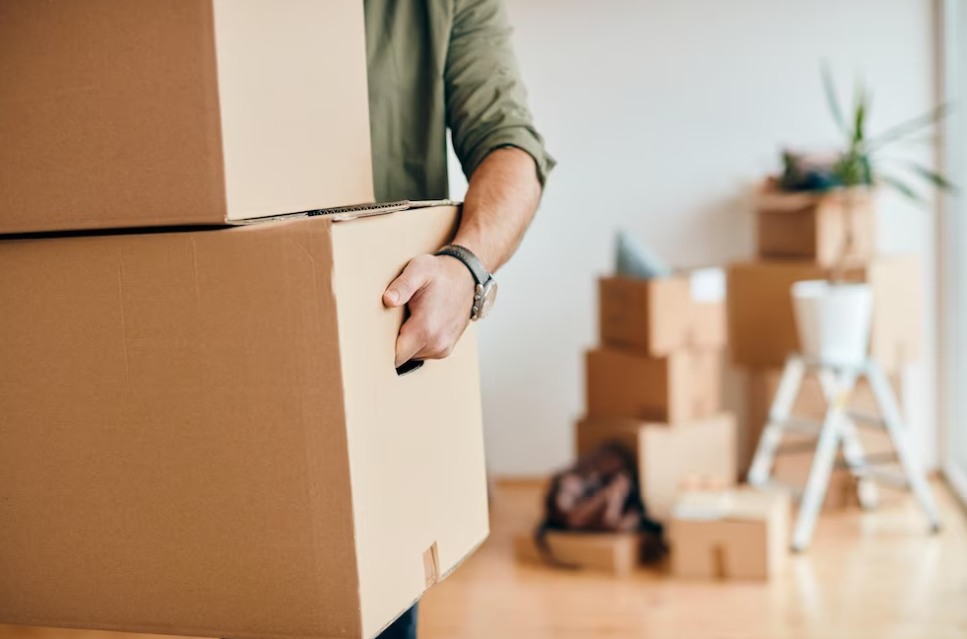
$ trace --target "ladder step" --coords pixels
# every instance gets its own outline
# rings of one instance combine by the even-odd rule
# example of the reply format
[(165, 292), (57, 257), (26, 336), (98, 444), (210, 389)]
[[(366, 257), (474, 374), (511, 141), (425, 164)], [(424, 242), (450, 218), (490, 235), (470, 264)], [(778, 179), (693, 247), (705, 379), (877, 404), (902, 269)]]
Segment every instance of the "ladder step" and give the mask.
[(790, 443), (782, 444), (776, 448), (775, 453), (777, 455), (783, 455), (807, 452), (814, 452), (816, 449), (816, 442), (812, 440), (795, 443)]
[(805, 434), (816, 435), (817, 437), (820, 433), (823, 425), (823, 421), (799, 418), (792, 417), (784, 420), (771, 420), (767, 427), (772, 426), (778, 427), (784, 430), (789, 430)]
[(767, 489), (778, 489), (790, 493), (794, 499), (801, 499), (803, 491), (803, 487), (783, 482), (770, 478), (765, 483), (756, 485), (757, 487)]
[[(879, 465), (895, 464), (899, 461), (896, 454), (892, 452), (881, 453), (869, 455), (864, 455), (863, 460), (865, 464), (859, 468), (868, 468)], [(839, 469), (849, 469), (851, 468), (843, 459), (836, 462), (835, 467)]]
[(854, 474), (859, 477), (865, 479), (870, 479), (879, 483), (889, 484), (898, 488), (910, 490), (910, 485), (905, 476), (901, 473), (866, 467), (863, 468), (853, 469)]
[(886, 427), (885, 421), (879, 416), (867, 413), (862, 413), (854, 411), (846, 411), (847, 417), (858, 425), (879, 428), (881, 429)]

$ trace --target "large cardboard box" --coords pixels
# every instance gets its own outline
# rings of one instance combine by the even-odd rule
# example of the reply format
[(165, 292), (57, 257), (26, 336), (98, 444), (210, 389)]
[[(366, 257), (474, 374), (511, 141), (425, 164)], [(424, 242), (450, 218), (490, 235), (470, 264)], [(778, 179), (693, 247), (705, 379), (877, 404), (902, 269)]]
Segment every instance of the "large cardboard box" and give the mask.
[[(791, 287), (797, 281), (821, 279), (825, 276), (822, 266), (807, 262), (773, 262), (759, 261), (732, 264), (728, 271), (728, 307), (729, 341), (733, 364), (754, 368), (777, 368), (783, 365), (788, 355), (798, 349), (798, 336), (792, 308)], [(905, 364), (920, 358), (922, 343), (922, 290), (919, 263), (915, 256), (880, 257), (863, 266), (850, 269), (847, 274), (848, 280), (868, 282), (874, 290), (873, 322), (870, 349), (873, 356), (890, 372), (898, 372)]]
[(679, 500), (669, 528), (672, 573), (677, 577), (695, 578), (767, 579), (780, 571), (788, 554), (790, 507), (789, 498), (785, 493), (769, 492), (736, 491), (725, 495), (728, 500), (727, 506), (719, 512), (704, 512), (693, 507), (691, 497), (699, 496), (686, 494)]
[(589, 452), (606, 442), (616, 441), (624, 445), (634, 456), (638, 464), (641, 495), (649, 515), (660, 521), (668, 520), (682, 480), (694, 477), (710, 478), (726, 485), (733, 484), (736, 476), (736, 424), (732, 414), (723, 413), (691, 423), (672, 426), (631, 420), (587, 418), (576, 425), (577, 455)]
[(724, 272), (720, 269), (701, 269), (691, 273), (681, 273), (665, 278), (642, 280), (620, 277), (608, 277), (599, 279), (599, 326), (602, 343), (619, 348), (633, 348), (651, 356), (664, 356), (681, 349), (709, 350), (724, 347), (726, 334), (724, 286)]
[(681, 422), (710, 416), (721, 408), (721, 384), (722, 370), (721, 351), (678, 351), (666, 357), (649, 357), (639, 353), (604, 347), (588, 351), (586, 361), (588, 415), (598, 417), (628, 418), (672, 422)]
[[(756, 204), (757, 220), (758, 255), (765, 259), (790, 258), (811, 261), (828, 268), (836, 264), (845, 245), (846, 228), (852, 228), (853, 244), (846, 258), (848, 264), (864, 264), (875, 256), (875, 214), (872, 194), (857, 189), (850, 195), (840, 191), (824, 194), (802, 193), (782, 193), (768, 183), (758, 195)], [(852, 214), (847, 214), (847, 197), (852, 197)]]
[(382, 307), (381, 293), (412, 256), (436, 249), (452, 236), (458, 213), (453, 207), (437, 207), (338, 223), (321, 217), (206, 231), (0, 241), (0, 503), (0, 623), (249, 639), (372, 637), (472, 552), (489, 532), (475, 333), (471, 327), (448, 358), (400, 377), (394, 367), (394, 348), (404, 311)]
[(358, 0), (295, 0), (283, 6), (256, 0), (84, 0), (4, 0), (0, 5), (0, 223), (0, 234), (42, 231), (182, 225), (221, 225), (227, 221), (373, 202), (363, 6)]
[(518, 533), (514, 538), (514, 549), (516, 558), (519, 562), (554, 566), (556, 561), (562, 567), (570, 567), (601, 572), (617, 576), (625, 576), (632, 573), (640, 562), (641, 555), (642, 537), (639, 533), (601, 533), (558, 531), (548, 531), (545, 535), (544, 540), (551, 555), (549, 559), (539, 546), (533, 532)]

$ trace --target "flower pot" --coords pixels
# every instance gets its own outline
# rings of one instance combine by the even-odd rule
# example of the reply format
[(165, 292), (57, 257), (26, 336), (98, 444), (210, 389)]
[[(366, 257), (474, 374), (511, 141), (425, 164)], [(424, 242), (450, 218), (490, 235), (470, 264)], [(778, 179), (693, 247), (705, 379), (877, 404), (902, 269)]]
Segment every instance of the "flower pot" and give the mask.
[(792, 287), (793, 308), (799, 337), (800, 351), (806, 357), (836, 366), (853, 366), (861, 364), (867, 357), (871, 330), (873, 303), (873, 289), (866, 283), (833, 283), (823, 280), (797, 282)]

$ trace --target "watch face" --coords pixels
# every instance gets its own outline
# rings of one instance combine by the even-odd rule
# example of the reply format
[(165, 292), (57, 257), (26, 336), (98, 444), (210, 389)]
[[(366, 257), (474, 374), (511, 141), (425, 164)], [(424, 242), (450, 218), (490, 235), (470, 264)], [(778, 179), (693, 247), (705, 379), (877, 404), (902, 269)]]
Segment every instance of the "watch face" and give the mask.
[(479, 313), (479, 317), (482, 318), (486, 317), (490, 312), (494, 304), (497, 293), (497, 283), (492, 279), (485, 285), (484, 289), (481, 309)]

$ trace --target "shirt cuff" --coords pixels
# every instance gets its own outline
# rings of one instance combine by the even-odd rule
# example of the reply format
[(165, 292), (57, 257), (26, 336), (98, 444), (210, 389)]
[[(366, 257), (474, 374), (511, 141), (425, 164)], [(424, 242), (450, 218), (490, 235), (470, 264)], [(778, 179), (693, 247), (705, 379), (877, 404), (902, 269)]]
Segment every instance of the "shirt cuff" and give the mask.
[(488, 135), (469, 156), (464, 164), (464, 170), (469, 179), (478, 166), (492, 152), (500, 148), (510, 147), (519, 149), (529, 154), (534, 159), (538, 180), (543, 190), (548, 176), (557, 163), (555, 159), (546, 151), (541, 136), (535, 131), (527, 127), (516, 126), (496, 130)]

